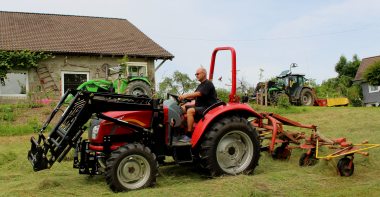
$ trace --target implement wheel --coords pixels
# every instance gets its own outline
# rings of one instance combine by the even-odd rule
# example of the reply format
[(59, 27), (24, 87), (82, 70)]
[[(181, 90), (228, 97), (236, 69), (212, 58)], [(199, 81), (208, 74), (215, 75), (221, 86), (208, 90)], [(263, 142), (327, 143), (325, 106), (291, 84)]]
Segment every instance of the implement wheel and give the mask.
[(313, 165), (317, 164), (318, 160), (319, 159), (315, 158), (314, 154), (312, 154), (308, 155), (307, 153), (303, 153), (300, 158), (299, 161), (299, 165), (302, 166), (315, 166)]
[(202, 165), (210, 172), (211, 176), (218, 176), (224, 174), (234, 175), (243, 173), (246, 174), (253, 172), (254, 168), (257, 166), (260, 154), (260, 146), (257, 132), (246, 119), (242, 117), (233, 116), (224, 118), (215, 123), (206, 134), (204, 142), (201, 145), (200, 154)]
[(151, 152), (149, 148), (144, 146), (140, 144), (127, 144), (112, 152), (111, 157), (107, 161), (106, 166), (106, 170), (105, 174), (107, 183), (113, 191), (117, 192), (121, 191), (132, 190), (143, 188), (154, 185), (156, 180), (156, 175), (158, 171), (158, 166), (155, 155)]
[(340, 159), (337, 165), (338, 170), (341, 176), (345, 176), (347, 177), (352, 175), (354, 171), (354, 164), (352, 160), (346, 157), (341, 159)]
[(291, 152), (288, 148), (281, 146), (279, 147), (277, 147), (274, 151), (272, 155), (272, 158), (276, 160), (288, 160), (290, 158)]

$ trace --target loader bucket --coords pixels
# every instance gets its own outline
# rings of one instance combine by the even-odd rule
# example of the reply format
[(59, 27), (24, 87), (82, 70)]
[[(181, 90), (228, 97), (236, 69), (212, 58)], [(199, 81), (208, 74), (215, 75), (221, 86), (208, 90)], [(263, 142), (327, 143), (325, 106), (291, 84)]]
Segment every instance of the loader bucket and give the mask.
[(48, 161), (44, 153), (43, 148), (42, 148), (34, 137), (31, 137), (31, 148), (28, 152), (28, 159), (31, 163), (34, 171), (38, 171), (49, 168), (48, 167)]

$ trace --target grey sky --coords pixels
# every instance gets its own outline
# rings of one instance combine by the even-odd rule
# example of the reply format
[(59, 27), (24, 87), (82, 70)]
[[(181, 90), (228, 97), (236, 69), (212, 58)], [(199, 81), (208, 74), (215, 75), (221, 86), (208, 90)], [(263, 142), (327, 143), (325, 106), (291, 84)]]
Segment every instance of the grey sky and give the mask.
[[(219, 46), (234, 46), (237, 52), (238, 77), (243, 78), (251, 84), (256, 84), (259, 79), (259, 68), (264, 69), (264, 79), (270, 78), (289, 68), (290, 64), (294, 62), (300, 66), (293, 71), (305, 74), (310, 78), (316, 79), (318, 83), (335, 76), (334, 66), (342, 54), (351, 59), (353, 54), (358, 54), (360, 58), (380, 55), (380, 1), (372, 0), (327, 0), (321, 1), (281, 0), (233, 0), (176, 0), (109, 0), (105, 1), (95, 0), (71, 0), (59, 1), (16, 0), (2, 2), (0, 10), (7, 11), (31, 12), (120, 18), (127, 19), (155, 41), (176, 56), (173, 61), (165, 63), (156, 74), (158, 81), (163, 77), (171, 74), (176, 70), (187, 73), (194, 78), (195, 69), (201, 64), (208, 69), (212, 50)], [(226, 87), (230, 73), (230, 64), (229, 54), (223, 52), (218, 56), (215, 76), (223, 76), (224, 82), (216, 82), (217, 86)]]

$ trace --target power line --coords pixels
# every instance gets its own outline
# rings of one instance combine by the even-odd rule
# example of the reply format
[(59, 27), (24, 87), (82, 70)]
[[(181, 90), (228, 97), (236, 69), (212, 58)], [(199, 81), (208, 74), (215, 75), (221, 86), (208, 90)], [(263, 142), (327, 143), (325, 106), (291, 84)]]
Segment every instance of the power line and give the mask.
[(323, 33), (305, 35), (295, 36), (288, 36), (269, 38), (262, 38), (241, 40), (237, 39), (218, 39), (198, 38), (180, 37), (172, 36), (168, 36), (156, 35), (158, 36), (165, 37), (168, 39), (180, 40), (195, 41), (202, 41), (223, 42), (248, 42), (265, 41), (286, 40), (295, 40), (311, 38), (318, 37), (323, 37), (336, 35), (354, 32), (366, 30), (373, 25), (367, 25), (365, 26), (351, 29), (333, 32)]

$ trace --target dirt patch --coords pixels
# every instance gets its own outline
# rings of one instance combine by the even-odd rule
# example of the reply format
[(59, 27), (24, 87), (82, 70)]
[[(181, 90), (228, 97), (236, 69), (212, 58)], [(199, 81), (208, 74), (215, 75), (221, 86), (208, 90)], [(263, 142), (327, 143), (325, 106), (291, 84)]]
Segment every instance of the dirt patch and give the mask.
[(1, 136), (0, 139), (0, 145), (12, 144), (16, 143), (20, 143), (20, 141), (29, 141), (29, 140), (32, 135), (33, 134), (27, 134), (29, 135), (17, 136)]
[(54, 107), (47, 105), (41, 107), (35, 108), (16, 109), (15, 114), (16, 112), (16, 117), (14, 123), (15, 124), (25, 124), (32, 121), (35, 121), (41, 124), (43, 124), (46, 120), (52, 111), (53, 111)]

